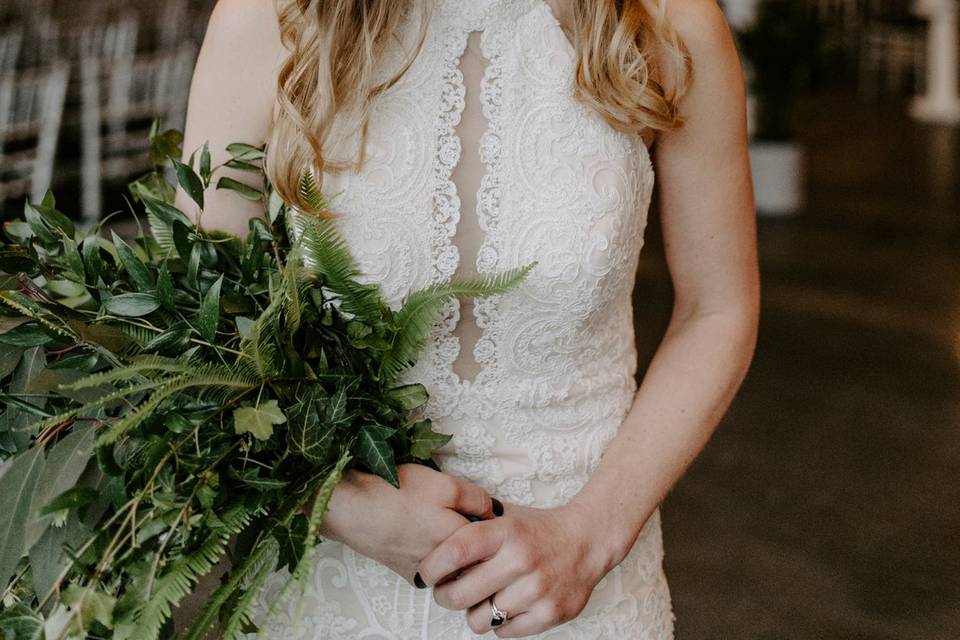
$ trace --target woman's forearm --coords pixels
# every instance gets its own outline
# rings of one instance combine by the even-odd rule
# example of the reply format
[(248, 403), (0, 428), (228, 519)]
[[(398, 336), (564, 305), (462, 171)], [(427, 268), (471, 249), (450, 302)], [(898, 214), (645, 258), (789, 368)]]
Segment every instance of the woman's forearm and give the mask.
[(706, 444), (732, 400), (748, 370), (756, 344), (756, 318), (747, 312), (716, 312), (672, 320), (638, 390), (634, 401), (617, 434), (606, 449), (596, 470), (586, 485), (571, 501), (586, 507), (597, 517), (595, 530), (610, 532), (603, 540), (610, 569), (621, 561), (633, 545), (643, 525)]

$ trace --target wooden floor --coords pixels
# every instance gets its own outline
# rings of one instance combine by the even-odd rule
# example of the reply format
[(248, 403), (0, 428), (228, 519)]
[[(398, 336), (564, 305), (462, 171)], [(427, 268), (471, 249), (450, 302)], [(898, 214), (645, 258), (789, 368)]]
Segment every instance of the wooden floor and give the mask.
[[(859, 105), (849, 94), (812, 99), (805, 115), (804, 137), (810, 156), (809, 210), (793, 220), (760, 220), (763, 301), (761, 331), (755, 361), (738, 397), (711, 443), (663, 504), (666, 567), (677, 615), (677, 640), (954, 640), (960, 637), (960, 137), (960, 129), (918, 126), (903, 117), (900, 106)], [(648, 361), (667, 322), (671, 292), (655, 223), (648, 231), (636, 293), (639, 348)]]

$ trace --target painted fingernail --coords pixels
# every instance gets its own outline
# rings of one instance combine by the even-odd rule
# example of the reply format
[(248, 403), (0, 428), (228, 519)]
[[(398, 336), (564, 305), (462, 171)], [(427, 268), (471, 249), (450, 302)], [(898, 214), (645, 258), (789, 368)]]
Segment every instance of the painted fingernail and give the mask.
[(416, 572), (414, 579), (415, 586), (418, 588), (423, 589), (427, 586), (423, 581), (419, 573), (420, 572)]
[(475, 522), (483, 519), (482, 518), (482, 517), (470, 514), (465, 517), (471, 522)]
[(495, 516), (502, 516), (504, 512), (504, 508), (502, 503), (496, 498), (492, 498), (493, 508), (493, 512)]

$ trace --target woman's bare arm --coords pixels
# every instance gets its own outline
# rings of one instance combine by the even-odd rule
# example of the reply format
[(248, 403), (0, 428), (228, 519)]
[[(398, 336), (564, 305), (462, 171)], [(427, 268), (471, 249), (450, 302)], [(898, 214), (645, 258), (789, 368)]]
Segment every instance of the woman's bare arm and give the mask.
[[(184, 162), (205, 143), (209, 144), (214, 167), (230, 158), (225, 150), (228, 143), (243, 142), (258, 146), (267, 142), (274, 112), (277, 74), (286, 53), (281, 43), (279, 27), (273, 0), (219, 0), (212, 14), (194, 74), (190, 92), (183, 150)], [(259, 175), (223, 167), (205, 194), (205, 205), (201, 223), (205, 229), (219, 229), (245, 236), (249, 219), (263, 214), (265, 205), (240, 198), (234, 191), (215, 189), (217, 177), (228, 176), (257, 188), (263, 187)], [(198, 219), (198, 207), (182, 190), (178, 190), (176, 205), (193, 219)]]
[(746, 375), (756, 345), (759, 308), (759, 281), (754, 204), (748, 155), (743, 77), (734, 41), (725, 19), (713, 0), (687, 0), (669, 5), (668, 14), (689, 48), (694, 62), (694, 85), (681, 106), (688, 120), (682, 129), (661, 134), (654, 151), (665, 252), (675, 291), (672, 319), (623, 424), (604, 454), (596, 472), (572, 502), (582, 504), (610, 524), (595, 530), (611, 532), (609, 552), (617, 563), (630, 550), (643, 524), (706, 444)]

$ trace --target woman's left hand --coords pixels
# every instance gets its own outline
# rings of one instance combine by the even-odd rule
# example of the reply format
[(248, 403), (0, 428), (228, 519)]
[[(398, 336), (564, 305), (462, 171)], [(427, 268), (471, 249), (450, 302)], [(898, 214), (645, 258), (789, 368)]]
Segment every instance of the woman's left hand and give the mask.
[[(443, 608), (466, 611), (469, 627), (478, 635), (494, 630), (498, 637), (522, 637), (540, 633), (574, 618), (584, 609), (595, 586), (622, 559), (605, 545), (606, 532), (593, 509), (582, 503), (572, 502), (560, 507), (549, 509), (534, 508), (506, 503), (502, 516), (470, 523), (458, 528), (419, 563), (419, 574), (425, 584), (434, 588), (434, 599)], [(500, 626), (493, 627), (489, 598), (492, 594), (498, 608), (508, 613), (508, 620)]]

